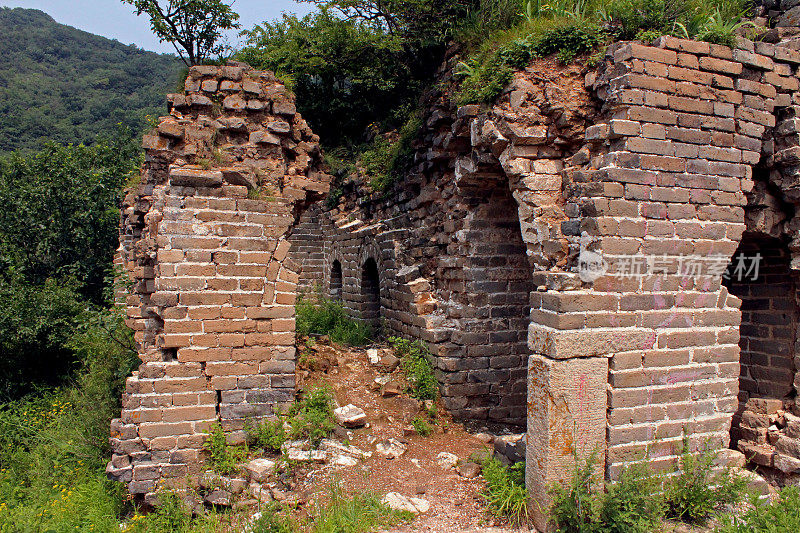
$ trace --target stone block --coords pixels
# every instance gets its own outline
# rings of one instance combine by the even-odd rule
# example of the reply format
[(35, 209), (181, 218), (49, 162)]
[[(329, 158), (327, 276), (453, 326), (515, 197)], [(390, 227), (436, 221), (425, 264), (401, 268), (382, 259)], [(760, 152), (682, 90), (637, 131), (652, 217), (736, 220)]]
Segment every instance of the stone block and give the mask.
[[(526, 471), (526, 483), (531, 500), (535, 525), (542, 531), (546, 530), (550, 500), (547, 490), (553, 485), (568, 482), (574, 470), (574, 458), (584, 459), (594, 452), (598, 452), (598, 465), (605, 463), (607, 401), (606, 388), (608, 372), (608, 359), (601, 357), (594, 357), (563, 360), (556, 360), (532, 354), (529, 359), (528, 374), (528, 405)], [(603, 479), (603, 473), (598, 471), (598, 483)]]

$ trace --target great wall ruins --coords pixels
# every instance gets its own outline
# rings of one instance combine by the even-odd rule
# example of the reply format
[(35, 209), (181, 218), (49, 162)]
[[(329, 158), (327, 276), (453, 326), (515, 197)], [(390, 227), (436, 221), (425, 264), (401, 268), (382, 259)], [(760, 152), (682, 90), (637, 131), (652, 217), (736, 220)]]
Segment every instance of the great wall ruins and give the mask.
[[(598, 67), (563, 66), (543, 59), (518, 74), (495, 106), (454, 106), (443, 83), (426, 95), (423, 133), (417, 142), (414, 169), (385, 194), (371, 193), (366, 183), (355, 182), (336, 203), (324, 201), (331, 179), (321, 161), (318, 139), (296, 112), (292, 96), (273, 75), (241, 65), (191, 68), (185, 94), (168, 96), (170, 113), (145, 140), (146, 158), (142, 184), (125, 199), (119, 260), (135, 283), (127, 301), (128, 322), (134, 329), (143, 365), (128, 381), (121, 418), (113, 421), (110, 473), (136, 494), (152, 493), (160, 481), (198, 476), (205, 433), (216, 420), (238, 439), (248, 418), (269, 416), (294, 398), (296, 356), (294, 306), (298, 294), (318, 286), (359, 318), (380, 323), (386, 333), (424, 340), (432, 351), (444, 406), (458, 419), (527, 426), (527, 484), (533, 501), (546, 501), (546, 487), (570, 474), (573, 456), (599, 451), (606, 479), (614, 479), (625, 464), (646, 459), (659, 467), (675, 463), (684, 435), (692, 445), (739, 449), (765, 472), (800, 477), (800, 425), (797, 274), (800, 267), (800, 51), (782, 45), (741, 40), (737, 49), (663, 36), (651, 45), (624, 42), (611, 46)], [(451, 57), (441, 70), (444, 80), (458, 58)]]

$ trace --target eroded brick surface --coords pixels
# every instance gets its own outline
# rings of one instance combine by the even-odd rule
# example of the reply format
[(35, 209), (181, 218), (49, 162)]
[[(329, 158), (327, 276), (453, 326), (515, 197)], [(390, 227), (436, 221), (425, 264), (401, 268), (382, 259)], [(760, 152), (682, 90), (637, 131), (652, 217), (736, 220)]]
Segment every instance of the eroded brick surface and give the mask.
[(295, 341), (294, 310), (299, 266), (287, 258), (291, 243), (286, 238), (305, 206), (328, 191), (329, 176), (316, 169), (320, 158), (318, 139), (294, 110), (293, 99), (273, 75), (241, 66), (211, 67), (192, 67), (183, 94), (169, 95), (170, 112), (144, 140), (146, 157), (141, 184), (126, 197), (123, 213), (119, 261), (134, 284), (127, 300), (128, 323), (134, 330), (142, 365), (127, 382), (121, 417), (112, 423), (113, 457), (107, 471), (136, 494), (154, 492), (161, 483), (190, 481), (200, 471), (205, 433), (211, 424), (220, 421), (232, 440), (241, 440), (244, 420), (269, 416), (294, 398)]

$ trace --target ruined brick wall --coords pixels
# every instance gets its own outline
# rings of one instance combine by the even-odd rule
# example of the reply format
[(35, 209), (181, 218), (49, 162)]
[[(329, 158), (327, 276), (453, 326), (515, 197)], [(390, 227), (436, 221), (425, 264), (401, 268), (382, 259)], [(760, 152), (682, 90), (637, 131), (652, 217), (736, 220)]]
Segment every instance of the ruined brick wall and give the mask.
[[(530, 272), (530, 323), (528, 327), (528, 486), (537, 502), (546, 500), (546, 487), (568, 475), (575, 448), (580, 456), (599, 451), (608, 478), (614, 478), (625, 465), (644, 460), (665, 467), (675, 464), (685, 433), (692, 447), (729, 445), (732, 419), (738, 408), (741, 302), (722, 285), (723, 275), (750, 221), (760, 218), (753, 168), (760, 169), (781, 203), (796, 203), (798, 168), (797, 117), (800, 53), (784, 47), (745, 41), (736, 49), (666, 37), (652, 46), (623, 44), (612, 47), (600, 72), (587, 74), (586, 91), (569, 94), (578, 106), (553, 98), (557, 87), (570, 89), (567, 72), (540, 82), (522, 72), (494, 108), (432, 106), (417, 168), (386, 198), (370, 198), (357, 191), (328, 214), (331, 222), (325, 231), (323, 281), (334, 260), (363, 259), (356, 251), (384, 239), (380, 249), (393, 258), (393, 267), (384, 269), (389, 292), (405, 287), (399, 272), (419, 273), (432, 304), (423, 314), (393, 309), (402, 297), (386, 302), (385, 316), (404, 316), (400, 323), (387, 321), (393, 331), (412, 333), (433, 343), (445, 404), (463, 418), (514, 420), (497, 402), (488, 411), (472, 399), (493, 389), (477, 369), (503, 364), (497, 353), (481, 352), (481, 328), (493, 328), (498, 321), (465, 315), (463, 309), (492, 310), (510, 289), (470, 262), (482, 237), (469, 226), (484, 211), (498, 228), (507, 225), (508, 202), (499, 210), (483, 207), (512, 191)], [(793, 255), (798, 251), (793, 213), (784, 222)], [(520, 390), (513, 380), (498, 392), (501, 398)], [(495, 301), (483, 308), (481, 292)], [(499, 369), (514, 374), (514, 362)], [(345, 268), (345, 303), (349, 277)], [(470, 293), (470, 275), (477, 282)], [(486, 255), (497, 257), (497, 247)]]
[[(108, 471), (140, 494), (153, 491), (156, 479), (194, 475), (205, 428), (219, 419), (236, 439), (245, 417), (271, 415), (274, 406), (291, 399), (295, 358), (293, 304), (298, 290), (319, 289), (342, 302), (354, 316), (382, 325), (385, 332), (423, 340), (431, 347), (445, 407), (458, 418), (527, 425), (527, 485), (539, 509), (547, 499), (546, 489), (571, 475), (573, 458), (597, 451), (606, 477), (613, 480), (626, 465), (643, 460), (665, 468), (676, 462), (685, 434), (692, 448), (729, 446), (732, 422), (740, 425), (737, 446), (762, 464), (786, 472), (800, 471), (797, 332), (792, 280), (800, 264), (800, 118), (800, 51), (742, 40), (738, 49), (665, 37), (650, 46), (625, 42), (610, 47), (600, 69), (588, 71), (542, 59), (518, 74), (494, 106), (455, 106), (449, 98), (447, 74), (459, 59), (451, 56), (442, 69), (443, 82), (425, 96), (426, 112), (411, 169), (385, 193), (372, 193), (364, 177), (348, 184), (338, 204), (318, 203), (330, 178), (318, 170), (319, 147), (282, 87), (270, 75), (236, 67), (193, 69), (185, 95), (172, 96), (171, 114), (146, 141), (147, 157), (143, 186), (128, 198), (123, 223), (121, 258), (135, 281), (128, 311), (144, 363), (128, 385), (122, 419), (114, 422), (114, 456)], [(723, 284), (723, 273), (737, 250), (749, 251), (742, 235), (753, 237), (769, 256), (762, 285)], [(739, 395), (750, 378), (761, 399)]]
[[(379, 265), (381, 312), (385, 333), (425, 340), (432, 350), (445, 406), (458, 418), (524, 425), (531, 292), (536, 289), (533, 273), (565, 259), (560, 245), (540, 233), (541, 222), (534, 217), (557, 217), (560, 209), (548, 205), (558, 201), (564, 157), (569, 157), (590, 123), (595, 104), (583, 86), (583, 77), (578, 68), (543, 61), (542, 66), (553, 69), (542, 83), (524, 72), (518, 75), (509, 98), (495, 111), (479, 106), (455, 107), (446, 90), (433, 89), (425, 98), (427, 110), (413, 166), (388, 193), (373, 193), (361, 182), (352, 183), (337, 206), (320, 206), (305, 216), (320, 223), (307, 235), (296, 234), (295, 259), (302, 265), (301, 278), (329, 293), (334, 263), (343, 269), (341, 299), (355, 317), (362, 316), (366, 297), (362, 282), (364, 262), (372, 257)], [(490, 116), (502, 117), (500, 126), (516, 143), (501, 162), (488, 140), (504, 136), (486, 119)], [(447, 86), (447, 73), (458, 61), (452, 57), (441, 69), (442, 86)], [(523, 200), (546, 199), (547, 207), (532, 207)], [(321, 276), (316, 262), (321, 252), (324, 258)], [(523, 230), (535, 235), (530, 243), (523, 240)]]
[(318, 140), (295, 110), (293, 98), (273, 75), (237, 65), (222, 67), (192, 67), (186, 82), (186, 93), (168, 96), (170, 113), (144, 140), (146, 157), (141, 184), (126, 197), (122, 218), (120, 258), (134, 285), (127, 299), (128, 324), (134, 329), (142, 365), (127, 382), (121, 418), (112, 421), (112, 459), (107, 470), (110, 476), (126, 483), (133, 494), (152, 494), (162, 484), (192, 482), (202, 464), (201, 450), (210, 425), (220, 421), (232, 440), (241, 440), (244, 420), (272, 415), (276, 407), (293, 401), (295, 360), (294, 317), (298, 265), (287, 259), (290, 244), (287, 237), (306, 205), (328, 191), (329, 177), (316, 169), (320, 156)]

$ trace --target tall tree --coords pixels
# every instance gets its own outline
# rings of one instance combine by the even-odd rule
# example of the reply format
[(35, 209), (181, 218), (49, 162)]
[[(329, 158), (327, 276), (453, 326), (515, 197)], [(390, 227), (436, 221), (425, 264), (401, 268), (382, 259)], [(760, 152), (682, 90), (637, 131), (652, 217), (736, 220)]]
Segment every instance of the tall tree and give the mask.
[(227, 3), (221, 0), (121, 0), (122, 2), (135, 6), (137, 15), (146, 14), (150, 17), (152, 30), (161, 41), (172, 43), (182, 60), (189, 66), (201, 63), (210, 56), (222, 53), (225, 47), (221, 42), (223, 31), (241, 28), (238, 22), (239, 16), (231, 7), (233, 2)]

